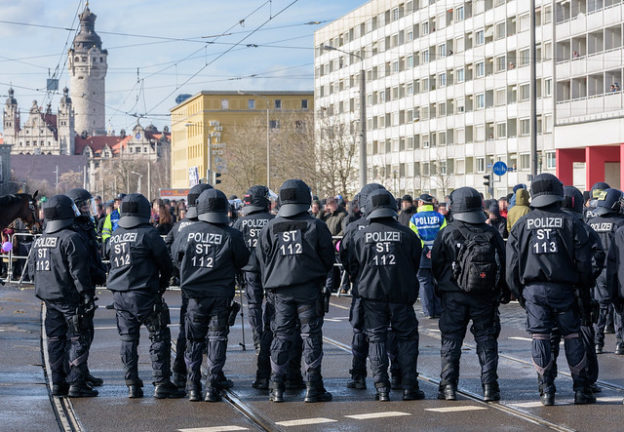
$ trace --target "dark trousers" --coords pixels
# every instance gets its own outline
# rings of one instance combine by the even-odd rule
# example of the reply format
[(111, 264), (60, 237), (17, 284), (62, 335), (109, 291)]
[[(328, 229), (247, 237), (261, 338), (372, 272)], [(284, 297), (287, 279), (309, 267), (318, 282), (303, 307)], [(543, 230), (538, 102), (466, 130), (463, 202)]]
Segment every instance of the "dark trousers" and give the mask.
[(369, 342), (369, 355), (372, 372), (376, 388), (390, 390), (390, 384), (388, 376), (388, 355), (387, 344), (388, 328), (392, 327), (397, 340), (398, 350), (398, 360), (401, 370), (403, 388), (409, 389), (417, 385), (417, 363), (419, 338), (418, 333), (418, 322), (412, 305), (396, 304), (363, 299), (362, 302), (364, 310), (365, 329)]
[(190, 298), (185, 323), (186, 327), (187, 345), (185, 353), (185, 359), (188, 371), (188, 380), (194, 388), (201, 388), (201, 367), (203, 355), (207, 343), (207, 387), (219, 388), (221, 373), (226, 360), (227, 338), (229, 330), (228, 325), (229, 306), (232, 298), (226, 297), (210, 297), (208, 298)]
[(262, 306), (264, 294), (260, 274), (253, 272), (244, 272), (245, 289), (248, 305), (248, 318), (252, 333), (255, 348), (260, 347), (263, 330)]
[(440, 315), (441, 308), (440, 299), (435, 295), (433, 281), (433, 276), (431, 268), (419, 268), (417, 275), (419, 283), (419, 294), (424, 315), (431, 317)]
[(301, 302), (288, 297), (281, 296), (278, 289), (274, 296), (275, 317), (273, 321), (273, 334), (274, 338), (271, 345), (271, 381), (280, 384), (288, 377), (289, 365), (298, 342), (297, 333), (300, 333), (303, 344), (303, 356), (305, 372), (305, 379), (310, 383), (317, 383), (322, 381), (321, 366), (323, 354), (322, 341), (322, 331), (323, 317), (321, 309), (320, 299), (313, 301)]
[(500, 333), (500, 322), (498, 312), (497, 303), (492, 301), (490, 297), (476, 296), (461, 292), (449, 292), (442, 295), (442, 310), (439, 325), (442, 339), (441, 344), (441, 360), (442, 364), (441, 377), (441, 385), (458, 386), (461, 349), (468, 325), (471, 320), (470, 332), (474, 335), (477, 346), (477, 353), (481, 368), (481, 378), (482, 384), (492, 384), (497, 381), (498, 351), (497, 339)]
[(138, 346), (140, 338), (140, 325), (145, 325), (149, 333), (150, 343), (150, 356), (152, 367), (154, 385), (170, 381), (171, 372), (171, 336), (168, 322), (161, 321), (161, 317), (154, 312), (154, 305), (158, 298), (158, 294), (145, 290), (123, 292), (113, 292), (113, 298), (118, 329), (121, 340), (121, 358), (125, 371), (125, 379), (126, 385), (142, 385), (138, 371)]
[(605, 333), (605, 329), (612, 314), (613, 307), (611, 302), (605, 301), (599, 301), (599, 314), (597, 322), (594, 324), (595, 338), (595, 344), (601, 347), (605, 346), (604, 345)]
[(538, 374), (538, 380), (543, 383), (542, 389), (544, 393), (555, 393), (554, 378), (554, 360), (552, 356), (551, 341), (551, 335), (554, 328), (558, 327), (560, 332), (564, 339), (566, 357), (573, 380), (574, 390), (583, 390), (587, 382), (587, 359), (584, 346), (580, 336), (580, 316), (576, 307), (576, 298), (570, 288), (564, 285), (548, 284), (533, 284), (525, 287), (523, 294), (527, 315), (527, 328), (532, 337), (532, 352), (533, 362)]
[[(586, 370), (588, 384), (593, 384), (597, 381), (599, 374), (599, 365), (594, 343), (595, 337), (594, 330), (592, 325), (585, 325), (581, 324), (580, 329), (580, 333), (581, 339), (585, 348), (585, 353), (587, 357)], [(553, 361), (553, 377), (557, 378), (557, 360), (560, 350), (561, 335), (558, 328), (554, 328), (551, 337), (551, 350)], [(541, 390), (543, 384), (538, 376), (538, 380)]]
[(179, 316), (179, 330), (178, 337), (176, 341), (176, 353), (172, 369), (174, 373), (185, 375), (187, 374), (186, 364), (184, 359), (187, 342), (186, 338), (185, 319), (188, 307), (189, 299), (182, 291), (181, 298), (181, 304)]
[(365, 332), (364, 311), (361, 298), (353, 295), (349, 315), (349, 320), (353, 329), (353, 334), (351, 347), (352, 349), (352, 367), (350, 371), (352, 376), (359, 376), (366, 377), (367, 373), (366, 364), (366, 359), (368, 355), (369, 347), (368, 339)]
[(54, 385), (61, 385), (67, 382), (72, 385), (82, 384), (86, 378), (87, 370), (87, 362), (89, 353), (88, 342), (88, 333), (85, 328), (84, 324), (76, 326), (73, 321), (76, 311), (77, 305), (46, 301), (46, 315), (44, 325), (48, 340), (47, 347), (52, 375), (52, 381)]

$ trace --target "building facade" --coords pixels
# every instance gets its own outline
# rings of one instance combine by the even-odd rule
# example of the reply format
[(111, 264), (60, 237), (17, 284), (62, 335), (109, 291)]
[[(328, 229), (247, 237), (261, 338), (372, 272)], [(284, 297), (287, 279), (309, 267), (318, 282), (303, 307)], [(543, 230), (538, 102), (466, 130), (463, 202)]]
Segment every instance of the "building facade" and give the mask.
[[(440, 198), (456, 187), (472, 186), (487, 194), (483, 175), (491, 175), (495, 197), (506, 195), (515, 184), (528, 182), (530, 158), (530, 103), (529, 2), (517, 0), (413, 0), (373, 0), (315, 32), (315, 96), (317, 117), (330, 115), (346, 124), (359, 119), (359, 78), (361, 68), (366, 76), (366, 109), (368, 180), (384, 183), (396, 193), (427, 191)], [(582, 144), (574, 131), (567, 129), (575, 93), (582, 94), (582, 90), (573, 88), (579, 81), (588, 80), (588, 72), (578, 73), (580, 79), (573, 81), (571, 64), (580, 65), (572, 46), (575, 36), (578, 42), (596, 32), (593, 45), (603, 60), (606, 46), (618, 56), (600, 65), (602, 100), (609, 100), (608, 90), (621, 76), (614, 72), (622, 68), (621, 49), (622, 2), (613, 0), (564, 1), (536, 0), (538, 151), (538, 172), (560, 172), (560, 161), (570, 165), (559, 148), (605, 145), (602, 139)], [(621, 114), (606, 102), (601, 102), (602, 114), (616, 123), (608, 140), (623, 141)], [(570, 3), (585, 16), (586, 27), (578, 27), (564, 11)], [(511, 170), (502, 177), (492, 175), (492, 166), (497, 161), (504, 161)], [(574, 183), (583, 188), (596, 177), (581, 167), (582, 173)], [(569, 97), (562, 96), (566, 85), (560, 81), (569, 81)], [(567, 39), (568, 51), (557, 41)], [(618, 88), (614, 98), (621, 102), (622, 95)], [(597, 38), (611, 27), (609, 37)], [(562, 25), (569, 32), (563, 37)], [(568, 75), (560, 75), (566, 66)], [(571, 152), (567, 160), (575, 160)]]
[[(179, 104), (171, 109), (171, 188), (185, 188), (201, 179), (212, 179), (215, 172), (227, 174), (227, 144), (238, 129), (262, 124), (261, 130), (256, 134), (259, 140), (265, 140), (269, 130), (281, 128), (281, 121), (290, 121), (289, 116), (314, 112), (313, 92), (283, 91), (257, 91), (253, 92), (239, 91), (202, 91)], [(212, 154), (209, 156), (209, 142)]]

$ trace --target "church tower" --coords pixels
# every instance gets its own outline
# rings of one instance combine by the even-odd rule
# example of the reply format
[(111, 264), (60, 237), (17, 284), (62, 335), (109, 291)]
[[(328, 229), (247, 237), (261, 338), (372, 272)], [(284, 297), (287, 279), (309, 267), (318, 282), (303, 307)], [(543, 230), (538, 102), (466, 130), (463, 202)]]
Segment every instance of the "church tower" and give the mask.
[(10, 145), (16, 144), (17, 140), (17, 136), (20, 129), (20, 118), (17, 101), (14, 97), (14, 92), (13, 88), (9, 88), (8, 93), (8, 98), (6, 99), (3, 116), (3, 127), (4, 143)]
[(80, 30), (74, 40), (73, 45), (68, 54), (68, 63), (70, 74), (71, 97), (75, 114), (75, 130), (78, 135), (86, 131), (88, 135), (102, 135), (106, 134), (105, 123), (105, 80), (107, 69), (107, 50), (103, 50), (101, 39), (95, 32), (94, 26), (96, 15), (91, 12), (87, 1), (87, 6), (80, 16)]
[(66, 86), (63, 90), (63, 95), (60, 100), (57, 119), (58, 142), (60, 149), (60, 154), (70, 155), (74, 155), (75, 125), (74, 110), (72, 105), (72, 101), (69, 95), (69, 91)]

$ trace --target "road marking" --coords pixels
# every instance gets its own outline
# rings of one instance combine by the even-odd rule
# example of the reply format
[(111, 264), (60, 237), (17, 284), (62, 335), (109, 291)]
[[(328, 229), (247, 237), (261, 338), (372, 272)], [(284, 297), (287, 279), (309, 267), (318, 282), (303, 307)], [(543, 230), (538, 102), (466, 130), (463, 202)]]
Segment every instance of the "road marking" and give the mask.
[(204, 427), (196, 428), (178, 429), (179, 432), (226, 432), (239, 431), (248, 430), (248, 428), (237, 426), (217, 426), (213, 427)]
[(442, 413), (461, 412), (468, 411), (487, 410), (487, 408), (486, 407), (474, 406), (458, 406), (456, 407), (451, 407), (433, 408), (429, 408), (425, 409), (425, 411)]
[(362, 414), (352, 415), (346, 415), (345, 417), (354, 419), (359, 420), (363, 420), (379, 418), (394, 417), (403, 416), (407, 416), (411, 415), (410, 413), (393, 411), (389, 411), (385, 412), (367, 413)]
[(596, 401), (608, 403), (611, 402), (618, 402), (618, 403), (622, 402), (622, 397), (598, 397)]
[[(118, 327), (114, 326), (97, 326), (99, 327), (94, 327), (94, 330), (118, 330)], [(177, 327), (180, 325), (178, 324), (169, 324), (169, 327)]]
[(350, 307), (348, 307), (340, 305), (334, 303), (330, 303), (330, 305), (331, 305), (338, 308), (345, 310), (350, 310)]
[(530, 338), (524, 337), (512, 336), (510, 337), (508, 337), (508, 339), (515, 340), (523, 341), (527, 341), (531, 342), (533, 340)]
[(520, 408), (536, 408), (541, 407), (543, 406), (541, 402), (537, 401), (532, 401), (534, 402), (529, 402), (517, 403), (509, 404), (512, 406)]
[(330, 318), (324, 318), (324, 321), (334, 322), (338, 322), (338, 323), (342, 322), (342, 320)]
[(292, 420), (277, 422), (275, 424), (286, 427), (298, 426), (318, 424), (337, 422), (337, 420), (325, 418), (308, 418), (306, 419), (300, 419)]

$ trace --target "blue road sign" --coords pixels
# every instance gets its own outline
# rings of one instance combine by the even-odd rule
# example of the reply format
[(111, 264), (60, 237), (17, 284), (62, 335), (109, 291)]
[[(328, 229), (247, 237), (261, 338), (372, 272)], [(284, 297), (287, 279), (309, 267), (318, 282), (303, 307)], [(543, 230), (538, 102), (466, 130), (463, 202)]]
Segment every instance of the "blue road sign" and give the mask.
[(499, 176), (505, 175), (508, 170), (507, 166), (504, 162), (500, 161), (497, 161), (493, 166), (493, 173)]

